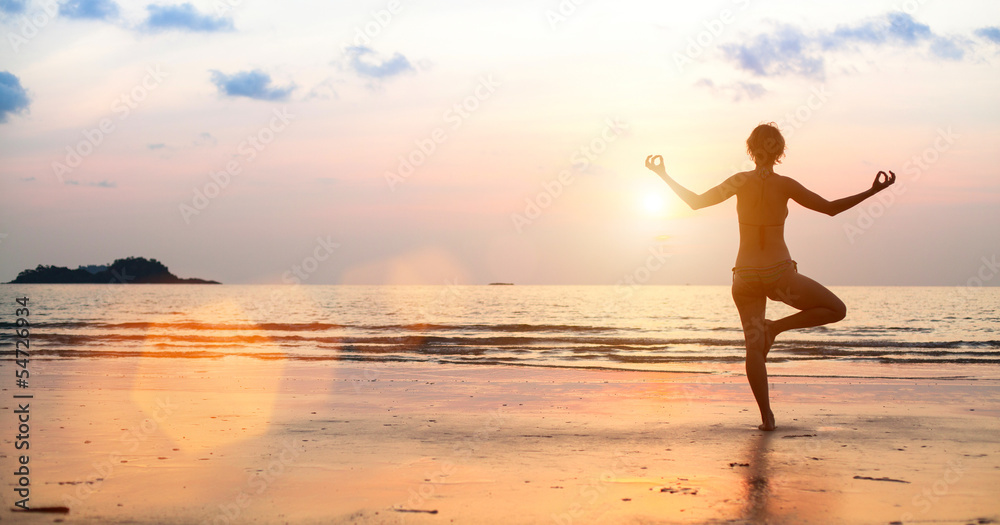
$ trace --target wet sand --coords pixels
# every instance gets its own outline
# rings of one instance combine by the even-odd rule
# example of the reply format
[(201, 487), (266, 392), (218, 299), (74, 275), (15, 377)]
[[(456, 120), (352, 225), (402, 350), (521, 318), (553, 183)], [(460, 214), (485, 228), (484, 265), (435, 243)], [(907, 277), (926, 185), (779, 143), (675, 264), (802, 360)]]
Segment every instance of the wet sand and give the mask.
[(662, 373), (509, 367), (248, 359), (106, 358), (34, 362), (31, 414), (31, 507), (67, 506), (68, 514), (12, 512), (15, 461), (11, 391), (3, 391), (3, 521), (14, 523), (348, 523), (996, 523), (1000, 517), (1000, 382), (988, 380), (772, 378), (772, 399), (779, 429), (770, 433), (758, 431), (759, 417), (745, 378), (735, 374)]

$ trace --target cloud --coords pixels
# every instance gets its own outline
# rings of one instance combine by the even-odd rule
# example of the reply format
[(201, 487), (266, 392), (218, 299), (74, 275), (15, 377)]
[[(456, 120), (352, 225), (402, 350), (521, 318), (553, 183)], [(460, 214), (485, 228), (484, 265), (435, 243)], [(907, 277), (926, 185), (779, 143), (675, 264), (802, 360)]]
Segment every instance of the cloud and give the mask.
[(117, 188), (117, 183), (112, 181), (104, 180), (97, 182), (86, 182), (82, 183), (78, 181), (74, 180), (68, 180), (63, 184), (67, 185), (80, 186), (96, 187), (105, 188)]
[(162, 149), (166, 147), (165, 143), (156, 143), (152, 144), (148, 144), (147, 147), (148, 149), (153, 150)]
[(233, 31), (234, 27), (231, 19), (225, 17), (208, 15), (199, 13), (190, 2), (185, 4), (167, 6), (155, 5), (146, 6), (149, 14), (144, 26), (152, 31), (177, 30), (197, 32)]
[[(751, 37), (747, 43), (729, 43), (721, 46), (725, 58), (740, 68), (757, 76), (770, 76), (793, 75), (821, 79), (825, 76), (824, 52), (847, 50), (853, 46), (862, 45), (878, 47), (887, 46), (913, 47), (927, 42), (930, 55), (936, 58), (950, 60), (960, 60), (966, 56), (961, 39), (935, 34), (928, 25), (917, 22), (907, 13), (893, 12), (852, 24), (837, 26), (834, 30), (807, 34), (795, 27), (786, 25), (779, 26), (774, 30)], [(994, 29), (1000, 41), (1000, 28), (983, 28), (976, 33), (992, 40), (990, 29)]]
[(986, 39), (998, 44), (1000, 44), (1000, 27), (992, 26), (981, 28), (975, 31), (975, 35)]
[(19, 14), (25, 12), (27, 1), (25, 0), (0, 0), (0, 12), (7, 14)]
[(27, 110), (30, 101), (26, 91), (21, 85), (19, 79), (14, 75), (5, 71), (0, 71), (0, 123), (7, 122), (8, 115), (13, 114), (20, 114)]
[(964, 56), (965, 52), (956, 42), (955, 40), (943, 37), (935, 37), (935, 38), (930, 47), (931, 52), (936, 56), (943, 59), (954, 60), (961, 60)]
[(904, 13), (889, 13), (884, 17), (889, 26), (885, 28), (889, 36), (897, 40), (910, 44), (916, 43), (919, 40), (929, 38), (932, 34), (929, 26), (916, 22), (911, 15)]
[(767, 91), (760, 83), (736, 82), (733, 86), (733, 88), (736, 92), (736, 99), (739, 100), (743, 94), (744, 95), (751, 99), (755, 99), (764, 95)]
[(811, 39), (793, 26), (781, 26), (771, 34), (760, 34), (753, 38), (749, 44), (726, 44), (721, 47), (727, 58), (737, 63), (740, 68), (749, 71), (758, 76), (780, 75), (789, 73), (804, 76), (822, 78), (824, 74), (824, 62), (822, 57), (809, 54)]
[(119, 5), (112, 0), (69, 0), (59, 6), (59, 14), (66, 17), (74, 19), (112, 20), (118, 17), (119, 13)]
[(757, 99), (767, 93), (767, 89), (759, 83), (745, 82), (740, 81), (724, 85), (717, 85), (710, 79), (706, 78), (702, 78), (693, 85), (711, 90), (715, 95), (724, 95), (730, 97), (734, 101), (739, 101), (745, 98), (750, 99)]
[(285, 100), (296, 86), (292, 85), (280, 88), (271, 86), (271, 76), (259, 70), (246, 71), (228, 75), (212, 69), (212, 81), (224, 95), (236, 97), (240, 96), (262, 100)]
[(305, 98), (307, 100), (319, 99), (324, 100), (335, 99), (339, 99), (339, 96), (337, 92), (334, 88), (334, 82), (332, 78), (328, 78), (318, 84), (309, 91)]
[(193, 142), (193, 145), (198, 147), (203, 146), (213, 146), (217, 145), (218, 141), (211, 133), (207, 132), (202, 132), (197, 136)]
[(378, 79), (388, 78), (409, 71), (415, 70), (405, 56), (397, 52), (391, 57), (387, 59), (382, 59), (370, 48), (363, 46), (353, 46), (346, 49), (350, 67), (361, 76)]
[(916, 22), (909, 14), (896, 12), (883, 15), (852, 26), (839, 26), (832, 32), (820, 37), (825, 47), (830, 48), (835, 48), (847, 42), (860, 42), (873, 44), (900, 43), (906, 45), (913, 45), (932, 36), (932, 32), (929, 26)]

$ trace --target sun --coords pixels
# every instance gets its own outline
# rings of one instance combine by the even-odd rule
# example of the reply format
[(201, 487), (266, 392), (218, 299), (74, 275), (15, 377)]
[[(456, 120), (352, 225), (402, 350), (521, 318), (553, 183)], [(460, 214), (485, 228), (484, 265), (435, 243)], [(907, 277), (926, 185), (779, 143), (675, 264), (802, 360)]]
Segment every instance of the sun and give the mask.
[(646, 193), (640, 197), (639, 207), (642, 211), (645, 214), (652, 217), (666, 217), (668, 209), (666, 201), (663, 196), (657, 193)]

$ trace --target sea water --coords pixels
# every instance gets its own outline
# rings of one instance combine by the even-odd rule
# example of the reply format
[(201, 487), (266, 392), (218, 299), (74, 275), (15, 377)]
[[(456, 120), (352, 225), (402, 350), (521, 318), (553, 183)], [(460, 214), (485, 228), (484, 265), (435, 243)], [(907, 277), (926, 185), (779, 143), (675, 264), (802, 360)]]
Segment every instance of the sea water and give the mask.
[[(224, 358), (228, 356), (325, 361), (414, 362), (448, 364), (605, 368), (670, 372), (741, 373), (745, 350), (738, 314), (726, 286), (449, 286), (149, 285), (0, 285), (0, 340), (5, 358), (13, 357), (16, 297), (28, 297), (31, 359), (93, 359), (143, 357)], [(780, 334), (767, 360), (772, 373), (891, 377), (1000, 378), (1000, 287), (831, 287), (847, 305), (847, 318), (832, 325)], [(767, 318), (774, 319), (795, 312), (784, 304), (768, 302)]]

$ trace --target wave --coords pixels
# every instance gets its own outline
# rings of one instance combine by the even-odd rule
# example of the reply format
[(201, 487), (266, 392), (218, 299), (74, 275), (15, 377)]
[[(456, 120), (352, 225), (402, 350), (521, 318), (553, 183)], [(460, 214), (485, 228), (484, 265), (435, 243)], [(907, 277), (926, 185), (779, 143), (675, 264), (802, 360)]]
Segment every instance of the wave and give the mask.
[[(56, 322), (38, 321), (31, 323), (31, 330), (52, 331), (57, 329), (130, 330), (150, 330), (231, 331), (293, 332), (346, 331), (381, 332), (393, 331), (412, 332), (453, 332), (457, 331), (483, 333), (552, 333), (587, 334), (621, 334), (650, 332), (650, 329), (628, 326), (613, 326), (564, 324), (501, 323), (493, 324), (474, 323), (466, 324), (420, 323), (386, 324), (351, 324), (320, 322), (280, 323), (269, 322), (253, 323), (210, 323), (188, 320), (180, 320), (172, 322), (127, 322), (113, 323), (81, 320)], [(872, 334), (912, 333), (933, 333), (934, 329), (923, 327), (908, 327), (890, 326), (886, 327), (856, 327), (842, 333), (846, 336), (866, 336), (870, 339), (837, 340), (836, 344), (870, 344)], [(710, 332), (727, 332), (740, 333), (739, 327), (723, 326), (708, 326), (700, 328), (685, 326), (672, 329), (699, 330)], [(0, 336), (21, 327), (12, 322), (0, 321)], [(826, 327), (816, 327), (802, 331), (828, 334), (837, 331)], [(790, 344), (809, 341), (788, 341)]]
[[(259, 330), (254, 333), (235, 334), (233, 329), (202, 329), (191, 331), (144, 330), (140, 333), (97, 330), (90, 333), (76, 333), (72, 330), (52, 333), (38, 330), (36, 324), (31, 331), (31, 339), (55, 344), (78, 345), (98, 345), (115, 343), (171, 341), (191, 343), (287, 343), (302, 344), (317, 343), (351, 345), (369, 344), (418, 345), (468, 345), (506, 347), (513, 346), (591, 345), (623, 349), (668, 349), (680, 346), (711, 347), (744, 347), (743, 338), (665, 337), (636, 336), (627, 332), (619, 335), (597, 336), (568, 334), (554, 329), (552, 334), (508, 335), (489, 335), (489, 331), (478, 334), (446, 335), (440, 330), (437, 334), (411, 333), (396, 329), (378, 329), (369, 335), (350, 332), (343, 335), (306, 334), (304, 329), (295, 334), (285, 330)], [(903, 341), (890, 339), (853, 339), (809, 340), (796, 339), (777, 342), (774, 349), (789, 352), (856, 352), (848, 349), (938, 349), (951, 350), (974, 349), (1000, 349), (1000, 340)], [(11, 332), (0, 334), (0, 341), (13, 340), (16, 336)], [(309, 329), (314, 333), (320, 329)]]
[[(601, 326), (514, 323), (510, 324), (458, 324), (422, 323), (367, 325), (350, 325), (320, 322), (298, 323), (206, 323), (197, 321), (109, 323), (94, 321), (43, 322), (31, 323), (33, 328), (49, 329), (58, 328), (83, 329), (124, 329), (147, 330), (156, 329), (179, 330), (206, 330), (225, 331), (229, 330), (288, 331), (316, 331), (342, 329), (350, 329), (372, 331), (400, 330), (407, 331), (484, 331), (507, 332), (607, 332), (622, 330), (622, 328)], [(0, 322), (0, 329), (14, 329), (16, 325), (10, 322)], [(623, 328), (627, 330), (638, 330), (635, 328)]]
[[(39, 321), (31, 323), (31, 354), (59, 357), (107, 357), (143, 355), (201, 357), (237, 355), (276, 359), (431, 360), (452, 359), (481, 363), (496, 361), (510, 363), (581, 362), (655, 365), (669, 363), (731, 363), (743, 360), (744, 340), (738, 329), (718, 326), (673, 328), (686, 336), (636, 327), (618, 327), (582, 324), (510, 323), (416, 323), (382, 324), (311, 322), (281, 323), (209, 323), (188, 319), (163, 322)], [(843, 330), (817, 330), (801, 332), (796, 339), (781, 339), (773, 348), (768, 360), (776, 362), (827, 359), (889, 363), (1000, 363), (1000, 340), (931, 340), (923, 327), (866, 327)], [(0, 321), (0, 342), (5, 344), (1, 356), (12, 356), (16, 324)]]
[[(162, 322), (135, 322), (109, 323), (90, 321), (67, 321), (65, 322), (36, 322), (31, 325), (33, 329), (100, 329), (151, 330), (155, 329), (176, 330), (221, 331), (245, 331), (249, 330), (270, 331), (317, 331), (344, 328), (345, 325), (318, 322), (304, 323), (248, 323), (244, 324), (228, 323), (206, 323), (194, 321)], [(15, 323), (0, 322), (0, 329), (13, 328)]]

